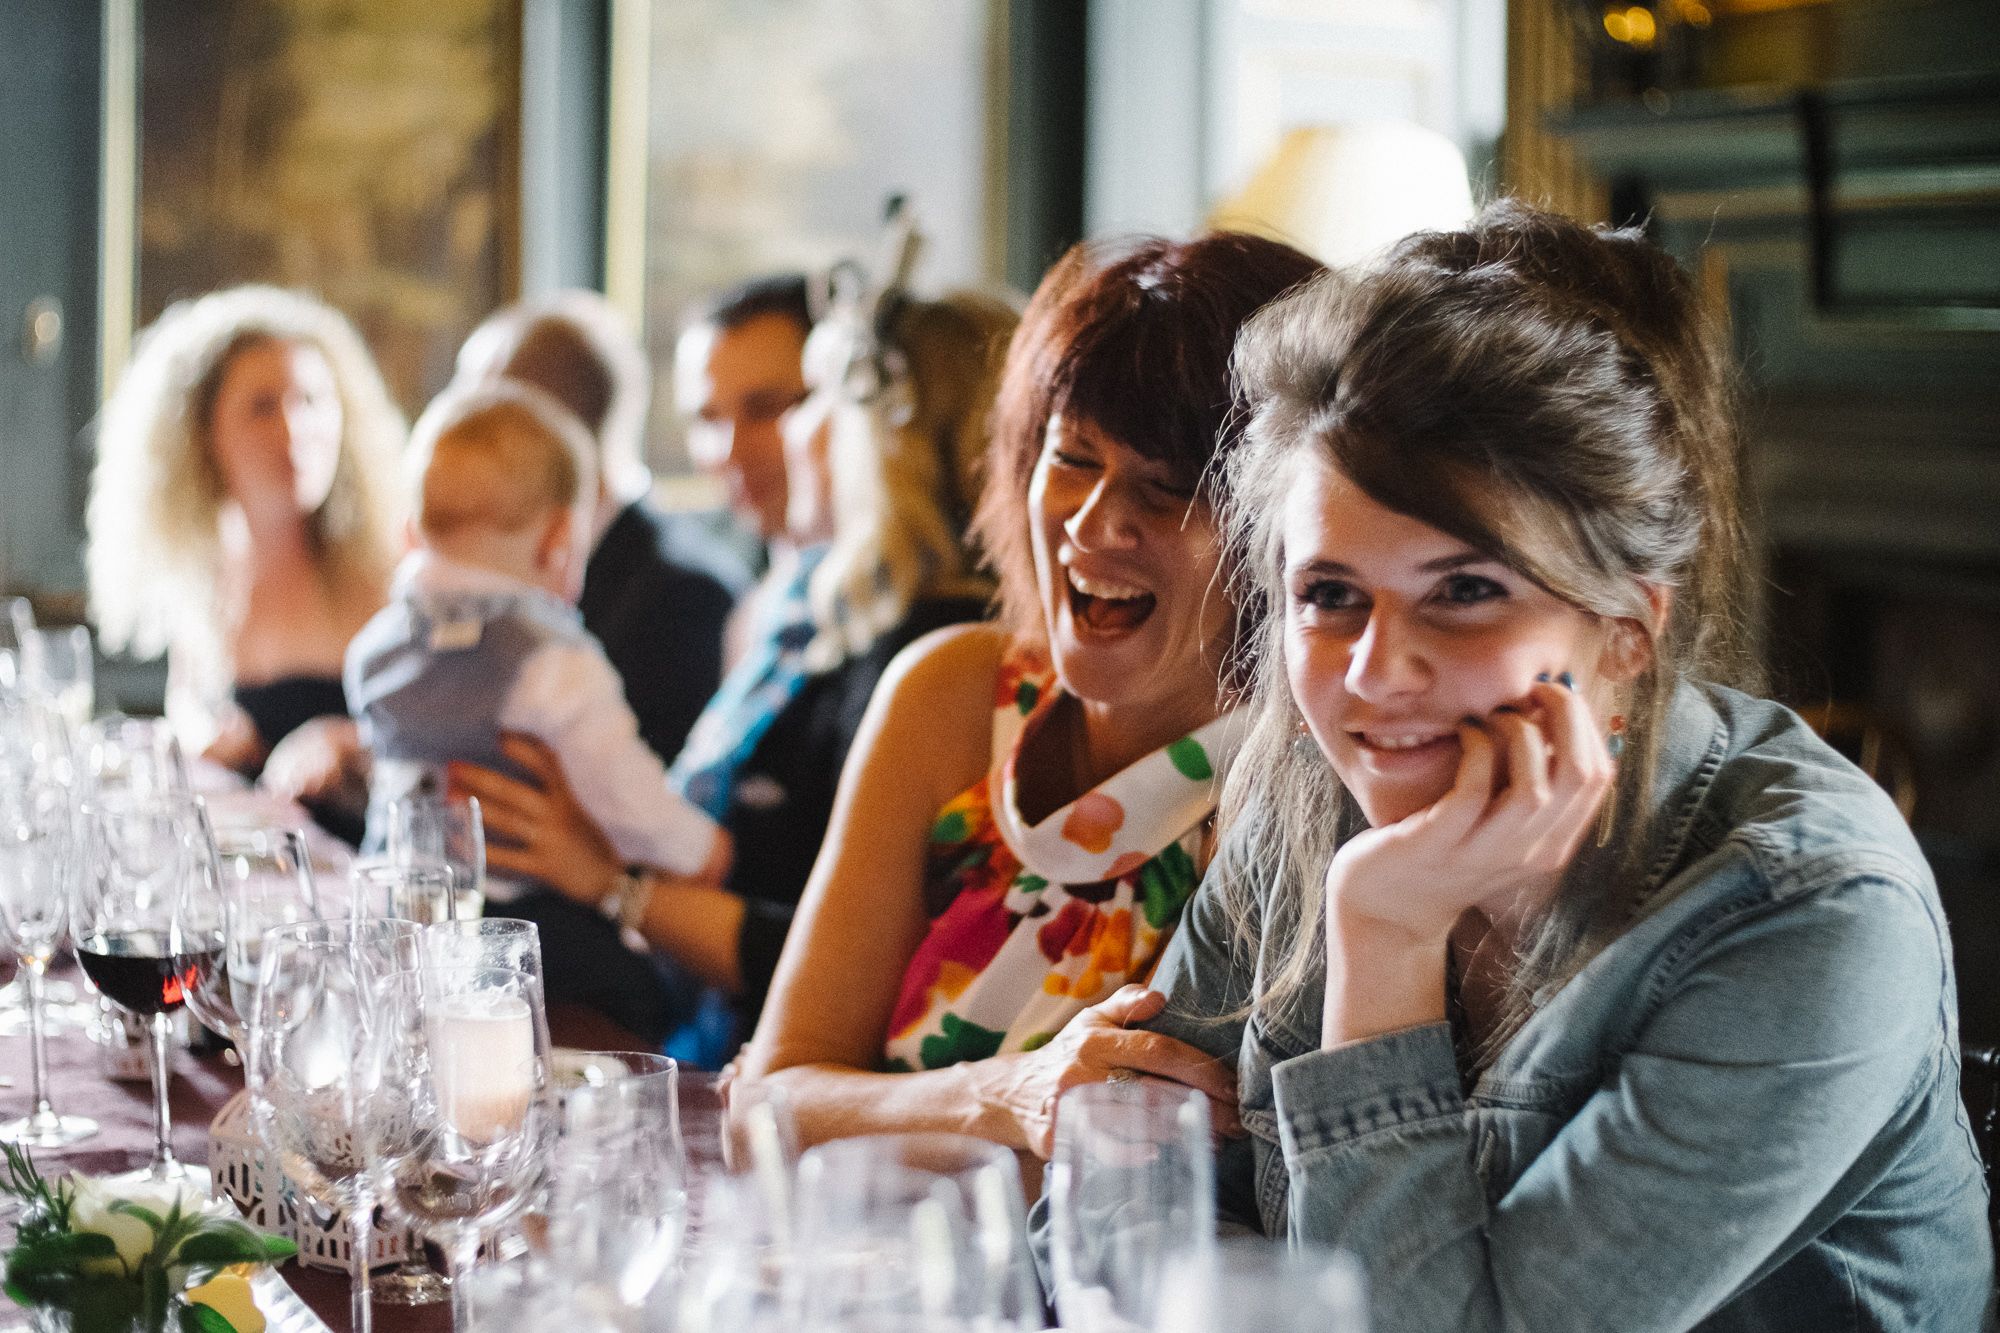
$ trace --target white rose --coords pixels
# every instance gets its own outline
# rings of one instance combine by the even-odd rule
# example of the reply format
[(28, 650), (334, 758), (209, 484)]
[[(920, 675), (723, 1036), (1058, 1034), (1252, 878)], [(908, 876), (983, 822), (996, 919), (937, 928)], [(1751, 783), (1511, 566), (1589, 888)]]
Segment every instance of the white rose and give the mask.
[(72, 1175), (70, 1222), (71, 1230), (109, 1236), (116, 1249), (116, 1258), (91, 1261), (85, 1271), (97, 1273), (131, 1273), (154, 1248), (154, 1229), (139, 1217), (112, 1208), (119, 1202), (133, 1203), (164, 1219), (178, 1202), (184, 1214), (202, 1207), (201, 1193), (182, 1182), (148, 1182), (115, 1188), (98, 1179)]

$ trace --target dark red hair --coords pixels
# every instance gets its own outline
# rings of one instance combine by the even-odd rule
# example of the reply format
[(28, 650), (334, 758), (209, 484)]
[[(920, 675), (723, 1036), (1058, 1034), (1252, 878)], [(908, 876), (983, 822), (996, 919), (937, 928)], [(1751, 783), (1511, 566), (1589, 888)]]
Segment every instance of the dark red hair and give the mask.
[(997, 573), (1002, 617), (1015, 633), (1038, 641), (1043, 636), (1028, 533), (1027, 493), (1050, 419), (1059, 415), (1082, 421), (1146, 458), (1166, 463), (1179, 483), (1206, 495), (1213, 464), (1241, 439), (1241, 417), (1230, 381), (1230, 358), (1238, 330), (1255, 311), (1322, 269), (1314, 259), (1278, 241), (1221, 231), (1182, 244), (1150, 237), (1113, 246), (1079, 243), (1052, 268), (1037, 289), (1011, 342), (995, 411), (987, 477), (973, 528)]

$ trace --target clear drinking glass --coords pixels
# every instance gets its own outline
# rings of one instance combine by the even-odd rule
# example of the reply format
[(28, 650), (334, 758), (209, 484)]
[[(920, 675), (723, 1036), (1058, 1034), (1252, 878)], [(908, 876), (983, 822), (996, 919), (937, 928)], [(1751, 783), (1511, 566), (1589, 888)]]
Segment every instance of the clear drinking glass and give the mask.
[(1347, 1253), (1315, 1246), (1292, 1246), (1262, 1238), (1241, 1237), (1220, 1241), (1204, 1262), (1177, 1267), (1165, 1273), (1158, 1333), (1367, 1333), (1368, 1317), (1365, 1282), (1360, 1265)]
[(576, 1284), (586, 1306), (636, 1314), (678, 1258), (686, 1226), (688, 1169), (678, 1121), (678, 1074), (675, 1062), (666, 1056), (630, 1056), (621, 1075), (566, 1088), (562, 1101), (562, 1134), (556, 1154), (549, 1242), (557, 1268)]
[(697, 1174), (692, 1195), (700, 1200), (700, 1211), (686, 1242), (688, 1257), (674, 1307), (677, 1333), (770, 1333), (792, 1327), (783, 1301), (791, 1253), (788, 1226), (771, 1212), (766, 1194), (751, 1176), (713, 1172)]
[(786, 1305), (797, 1320), (812, 1328), (894, 1333), (1039, 1328), (1040, 1304), (1026, 1250), (1018, 1163), (1012, 1153), (986, 1141), (951, 1134), (907, 1134), (842, 1139), (809, 1149), (800, 1159), (796, 1229)]
[(91, 798), (105, 804), (187, 794), (191, 789), (186, 761), (174, 733), (163, 719), (139, 719), (116, 714), (97, 719), (81, 730), (79, 760), (83, 767), (83, 789)]
[(188, 995), (188, 1007), (205, 1024), (229, 1037), (241, 1051), (246, 1047), (259, 981), (263, 939), (272, 927), (319, 919), (317, 893), (304, 836), (295, 829), (221, 826), (211, 830), (216, 875), (192, 878), (182, 900), (181, 921), (184, 936), (220, 935), (223, 941), (222, 965), (206, 973)]
[(81, 812), (87, 839), (72, 925), (77, 955), (84, 971), (101, 993), (121, 1010), (151, 1020), (156, 1148), (149, 1164), (133, 1175), (154, 1181), (183, 1180), (205, 1183), (206, 1170), (181, 1164), (172, 1153), (168, 1093), (172, 1014), (185, 1004), (189, 992), (213, 983), (210, 973), (220, 966), (223, 940), (219, 927), (206, 920), (186, 930), (180, 916), (183, 898), (213, 872), (203, 813), (197, 797), (161, 797), (86, 805)]
[(400, 865), (442, 864), (452, 870), (456, 900), (454, 919), (475, 919), (483, 913), (486, 863), (482, 810), (476, 797), (448, 798), (434, 791), (421, 791), (396, 799), (390, 806), (385, 851), (390, 863)]
[(99, 1126), (87, 1117), (57, 1114), (48, 1098), (44, 976), (65, 935), (72, 901), (72, 888), (77, 866), (76, 826), (66, 789), (12, 773), (0, 797), (0, 933), (18, 960), (27, 994), (31, 1063), (31, 1110), (26, 1116), (0, 1126), (0, 1137), (31, 1147), (57, 1147), (96, 1135)]
[(494, 965), (459, 967), (425, 965), (384, 985), (386, 1064), (407, 1110), (407, 1131), (378, 1147), (389, 1184), (387, 1202), (399, 1217), (445, 1248), (453, 1275), (454, 1326), (462, 1331), (472, 1326), (461, 1278), (474, 1266), (483, 1230), (510, 1220), (529, 1207), (544, 1182), (558, 1120), (540, 979), (520, 969)]
[(1214, 1233), (1214, 1184), (1209, 1112), (1205, 1094), (1165, 1080), (1080, 1085), (1065, 1093), (1058, 1104), (1055, 1148), (1050, 1171), (1051, 1235), (1055, 1301), (1063, 1326), (1079, 1333), (1128, 1333), (1154, 1329), (1161, 1313), (1160, 1300), (1166, 1273), (1207, 1260)]
[(316, 1205), (342, 1213), (351, 1243), (350, 1329), (367, 1333), (373, 1324), (367, 1272), (381, 1156), (404, 1148), (415, 1128), (406, 1085), (385, 1072), (386, 1037), (401, 1018), (392, 993), (418, 962), (418, 928), (407, 921), (360, 918), (290, 924), (269, 929), (264, 939), (246, 1069), (253, 1119), (260, 1138), (296, 1191)]
[(440, 863), (397, 864), (384, 858), (359, 858), (350, 866), (351, 911), (358, 916), (387, 916), (425, 925), (454, 920), (456, 912), (455, 877), (449, 867)]
[(23, 683), (43, 697), (71, 729), (80, 729), (90, 722), (94, 709), (94, 652), (90, 631), (82, 625), (58, 629), (32, 629), (22, 636), (20, 649)]

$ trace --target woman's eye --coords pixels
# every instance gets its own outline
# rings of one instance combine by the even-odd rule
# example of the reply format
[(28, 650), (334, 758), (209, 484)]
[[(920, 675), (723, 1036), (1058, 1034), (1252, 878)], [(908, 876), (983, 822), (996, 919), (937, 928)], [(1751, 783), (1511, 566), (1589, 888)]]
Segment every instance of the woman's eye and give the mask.
[(1440, 599), (1453, 605), (1470, 605), (1506, 596), (1506, 590), (1498, 583), (1492, 579), (1470, 574), (1455, 574), (1448, 577), (1441, 586), (1439, 592)]
[(1297, 599), (1302, 606), (1321, 612), (1337, 612), (1355, 609), (1361, 604), (1359, 596), (1350, 584), (1334, 580), (1317, 580), (1302, 587), (1297, 594)]
[(1051, 461), (1058, 466), (1080, 469), (1095, 467), (1094, 461), (1081, 455), (1058, 449), (1052, 449), (1049, 454)]

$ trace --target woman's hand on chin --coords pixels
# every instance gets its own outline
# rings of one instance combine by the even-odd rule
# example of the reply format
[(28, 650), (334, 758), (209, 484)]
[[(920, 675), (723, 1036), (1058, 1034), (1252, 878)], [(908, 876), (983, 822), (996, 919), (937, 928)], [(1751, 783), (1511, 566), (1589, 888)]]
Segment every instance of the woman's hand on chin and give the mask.
[(502, 752), (534, 780), (525, 783), (481, 766), (459, 763), (449, 765), (448, 785), (452, 793), (475, 797), (480, 801), (490, 869), (503, 875), (539, 881), (584, 904), (595, 905), (611, 891), (624, 869), (615, 848), (575, 798), (558, 758), (544, 743), (525, 735), (505, 734), (501, 742)]
[(1572, 690), (1553, 683), (1537, 683), (1525, 708), (1505, 706), (1481, 719), (1467, 718), (1458, 729), (1464, 752), (1453, 787), (1435, 803), (1398, 822), (1364, 832), (1340, 848), (1327, 872), (1329, 921), (1404, 932), (1416, 939), (1442, 941), (1466, 909), (1477, 907), (1496, 917), (1532, 907), (1552, 888), (1576, 852), (1610, 790), (1616, 768), (1584, 700)]
[(1134, 983), (1073, 1017), (1051, 1041), (1036, 1050), (993, 1057), (963, 1066), (978, 1077), (980, 1099), (988, 1111), (1005, 1118), (1014, 1133), (1004, 1136), (1046, 1160), (1053, 1152), (1058, 1098), (1073, 1086), (1108, 1081), (1115, 1070), (1127, 1070), (1184, 1084), (1209, 1095), (1215, 1132), (1226, 1137), (1240, 1137), (1235, 1078), (1229, 1067), (1197, 1048), (1161, 1034), (1127, 1027), (1154, 1018), (1165, 1005), (1165, 996)]

